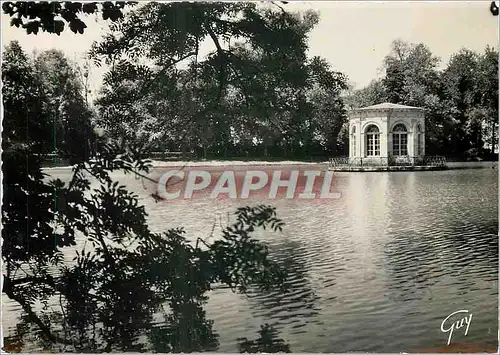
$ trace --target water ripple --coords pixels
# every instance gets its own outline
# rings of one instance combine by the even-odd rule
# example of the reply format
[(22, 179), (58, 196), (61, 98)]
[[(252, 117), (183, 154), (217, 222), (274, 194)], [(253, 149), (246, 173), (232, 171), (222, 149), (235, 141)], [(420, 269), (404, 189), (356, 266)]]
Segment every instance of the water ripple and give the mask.
[[(498, 299), (498, 235), (497, 172), (485, 169), (436, 172), (336, 174), (336, 189), (343, 194), (340, 200), (323, 204), (310, 204), (293, 201), (274, 201), (278, 214), (287, 223), (283, 233), (260, 232), (257, 237), (269, 245), (270, 255), (290, 271), (287, 293), (265, 292), (250, 288), (247, 296), (235, 295), (227, 288), (219, 287), (210, 294), (208, 312), (220, 334), (221, 351), (236, 351), (236, 337), (253, 337), (261, 323), (276, 324), (282, 338), (290, 342), (293, 352), (399, 352), (445, 345), (445, 335), (439, 331), (439, 323), (450, 313), (467, 306), (475, 316), (468, 339), (481, 344), (496, 344)], [(130, 186), (135, 186), (150, 214), (150, 222), (155, 232), (184, 225), (189, 235), (205, 237), (206, 231), (227, 221), (227, 215), (242, 204), (225, 200), (216, 202), (203, 200), (178, 202), (175, 206), (151, 202), (147, 193), (136, 182), (129, 181)], [(4, 320), (13, 326), (19, 309), (7, 302), (4, 307)], [(263, 203), (257, 199), (248, 199), (247, 204)]]

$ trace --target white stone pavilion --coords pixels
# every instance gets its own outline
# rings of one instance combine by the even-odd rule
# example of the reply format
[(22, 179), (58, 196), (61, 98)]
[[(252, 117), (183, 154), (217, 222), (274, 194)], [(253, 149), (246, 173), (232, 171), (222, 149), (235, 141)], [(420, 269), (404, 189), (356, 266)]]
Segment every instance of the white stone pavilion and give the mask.
[(414, 162), (425, 155), (425, 110), (421, 108), (389, 103), (383, 103), (349, 111), (349, 162), (354, 165), (361, 164), (389, 165), (393, 162), (397, 162), (401, 160)]

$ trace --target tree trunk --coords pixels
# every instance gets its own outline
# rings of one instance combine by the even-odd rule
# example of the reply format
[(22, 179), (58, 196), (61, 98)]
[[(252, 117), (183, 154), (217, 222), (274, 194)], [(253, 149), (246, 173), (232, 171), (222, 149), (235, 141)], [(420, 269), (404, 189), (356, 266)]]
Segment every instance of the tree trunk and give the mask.
[(493, 119), (492, 121), (491, 126), (491, 153), (493, 157), (495, 153), (495, 151), (496, 136), (495, 123), (496, 123)]
[(187, 148), (186, 142), (183, 141), (181, 145), (181, 156), (183, 160), (186, 158), (186, 154)]

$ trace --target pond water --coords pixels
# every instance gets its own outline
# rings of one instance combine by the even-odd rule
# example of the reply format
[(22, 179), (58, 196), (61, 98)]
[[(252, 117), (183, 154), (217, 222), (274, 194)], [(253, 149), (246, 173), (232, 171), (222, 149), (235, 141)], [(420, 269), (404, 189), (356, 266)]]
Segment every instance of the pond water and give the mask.
[[(220, 336), (220, 352), (237, 352), (236, 339), (240, 337), (254, 338), (261, 324), (275, 324), (281, 337), (289, 343), (293, 352), (401, 352), (446, 346), (448, 335), (440, 331), (441, 323), (450, 313), (465, 309), (474, 315), (466, 337), (462, 329), (453, 333), (453, 341), (496, 348), (498, 325), (498, 169), (478, 169), (421, 172), (335, 173), (333, 189), (341, 193), (342, 198), (324, 203), (309, 203), (299, 200), (283, 200), (271, 201), (286, 224), (282, 233), (258, 232), (256, 236), (268, 244), (272, 257), (283, 261), (291, 271), (290, 290), (287, 294), (251, 292), (246, 296), (235, 294), (227, 289), (217, 289), (210, 294), (207, 312)], [(226, 223), (228, 214), (243, 205), (264, 203), (264, 200), (250, 199), (243, 203), (232, 200), (199, 199), (172, 203), (156, 202), (149, 196), (152, 190), (143, 188), (141, 181), (120, 175), (119, 179), (138, 192), (149, 213), (150, 226), (155, 232), (181, 226), (193, 237), (206, 237), (215, 225)], [(4, 336), (16, 324), (20, 311), (18, 306), (4, 298), (3, 316)], [(50, 170), (50, 175), (66, 180), (71, 176), (69, 170)]]

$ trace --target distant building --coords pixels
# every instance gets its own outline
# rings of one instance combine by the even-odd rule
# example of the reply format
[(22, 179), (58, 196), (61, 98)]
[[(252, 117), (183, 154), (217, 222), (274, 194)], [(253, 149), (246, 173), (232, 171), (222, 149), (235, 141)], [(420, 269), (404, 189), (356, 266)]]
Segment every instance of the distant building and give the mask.
[(365, 164), (386, 165), (399, 160), (414, 161), (425, 156), (425, 110), (421, 108), (389, 103), (383, 103), (349, 111), (349, 158), (350, 164)]

